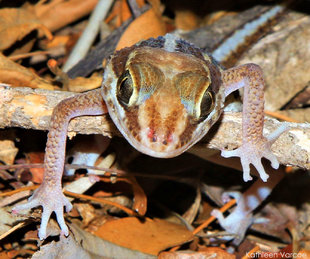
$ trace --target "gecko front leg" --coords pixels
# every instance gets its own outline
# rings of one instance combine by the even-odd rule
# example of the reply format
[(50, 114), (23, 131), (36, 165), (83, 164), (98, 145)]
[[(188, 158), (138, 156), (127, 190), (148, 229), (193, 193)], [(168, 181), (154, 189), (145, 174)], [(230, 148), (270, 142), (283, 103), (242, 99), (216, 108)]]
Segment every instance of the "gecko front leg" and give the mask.
[(260, 67), (255, 64), (246, 64), (223, 71), (222, 78), (225, 89), (225, 96), (238, 89), (244, 87), (243, 109), (242, 116), (242, 144), (238, 149), (230, 151), (222, 151), (222, 157), (240, 157), (243, 170), (243, 177), (244, 181), (252, 180), (250, 173), (250, 164), (252, 164), (257, 170), (262, 180), (266, 182), (269, 176), (266, 173), (262, 165), (261, 160), (264, 157), (271, 161), (271, 166), (275, 169), (279, 168), (279, 163), (276, 157), (271, 150), (271, 146), (274, 142), (283, 132), (287, 130), (286, 126), (281, 127), (274, 133), (267, 137), (263, 137), (264, 115), (264, 91), (265, 83), (263, 77), (263, 73)]
[(237, 206), (234, 210), (228, 217), (224, 218), (223, 214), (218, 210), (213, 210), (212, 215), (216, 217), (219, 221), (221, 226), (228, 232), (237, 235), (233, 243), (237, 245), (242, 241), (246, 231), (254, 221), (252, 213), (259, 205), (262, 201), (268, 197), (274, 187), (282, 178), (284, 174), (274, 173), (268, 183), (263, 183), (262, 181), (267, 182), (268, 177), (260, 160), (264, 157), (271, 161), (271, 166), (275, 169), (279, 168), (279, 163), (276, 157), (271, 150), (271, 146), (276, 139), (288, 128), (284, 125), (267, 137), (263, 137), (264, 115), (264, 87), (265, 85), (261, 68), (257, 65), (253, 64), (246, 64), (224, 71), (222, 77), (226, 96), (235, 90), (244, 87), (243, 109), (242, 122), (242, 144), (238, 149), (230, 151), (222, 151), (222, 156), (227, 157), (240, 157), (243, 170), (243, 177), (244, 181), (251, 180), (250, 171), (250, 163), (256, 168), (261, 178), (256, 181), (246, 193), (242, 196), (238, 193), (224, 193), (224, 196), (233, 196), (236, 200)]
[(65, 206), (67, 212), (71, 210), (72, 205), (62, 192), (61, 182), (64, 166), (65, 153), (67, 133), (68, 123), (72, 118), (85, 115), (99, 115), (107, 113), (107, 109), (101, 95), (100, 88), (86, 93), (80, 94), (62, 101), (56, 106), (52, 114), (45, 153), (44, 166), (44, 177), (43, 182), (39, 188), (34, 193), (27, 203), (25, 204), (15, 206), (12, 211), (17, 214), (20, 210), (29, 209), (39, 206), (43, 207), (41, 226), (39, 232), (40, 241), (46, 237), (46, 229), (48, 221), (52, 212), (55, 212), (58, 222), (63, 234), (67, 236), (69, 234), (68, 229), (65, 223), (63, 213), (63, 207)]

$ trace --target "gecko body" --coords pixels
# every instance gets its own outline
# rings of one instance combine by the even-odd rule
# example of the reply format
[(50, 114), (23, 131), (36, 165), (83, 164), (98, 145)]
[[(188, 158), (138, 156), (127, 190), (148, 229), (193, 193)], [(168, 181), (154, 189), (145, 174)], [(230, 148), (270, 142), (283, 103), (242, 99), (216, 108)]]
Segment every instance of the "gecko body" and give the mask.
[[(86, 115), (100, 115), (108, 113), (119, 130), (131, 145), (139, 151), (151, 156), (165, 158), (174, 157), (186, 151), (208, 133), (213, 124), (218, 120), (223, 110), (226, 97), (232, 92), (244, 86), (242, 144), (237, 150), (221, 152), (224, 157), (240, 156), (243, 169), (243, 177), (245, 181), (251, 180), (249, 164), (253, 164), (259, 173), (262, 180), (267, 181), (268, 177), (261, 163), (261, 157), (268, 158), (275, 169), (280, 165), (269, 147), (282, 131), (268, 139), (263, 136), (264, 106), (264, 89), (265, 85), (261, 68), (254, 64), (247, 64), (225, 70), (216, 63), (211, 56), (193, 45), (168, 33), (166, 36), (140, 42), (131, 47), (120, 50), (110, 57), (105, 70), (101, 88), (69, 98), (59, 103), (53, 112), (47, 144), (44, 165), (45, 170), (43, 183), (34, 193), (27, 204), (19, 205), (14, 208), (15, 213), (23, 209), (43, 206), (42, 222), (39, 232), (40, 239), (44, 239), (46, 235), (46, 227), (51, 213), (55, 211), (62, 233), (68, 236), (69, 232), (63, 217), (63, 206), (68, 211), (73, 207), (63, 194), (61, 188), (61, 178), (63, 173), (67, 130), (68, 122), (74, 117)], [(236, 217), (232, 216), (232, 220), (225, 221), (220, 214), (215, 212), (224, 227), (232, 232), (236, 229), (228, 227), (237, 223)], [(253, 208), (243, 213), (241, 204), (236, 210), (241, 223), (249, 216)], [(242, 236), (250, 223), (241, 229), (237, 229), (235, 234)]]

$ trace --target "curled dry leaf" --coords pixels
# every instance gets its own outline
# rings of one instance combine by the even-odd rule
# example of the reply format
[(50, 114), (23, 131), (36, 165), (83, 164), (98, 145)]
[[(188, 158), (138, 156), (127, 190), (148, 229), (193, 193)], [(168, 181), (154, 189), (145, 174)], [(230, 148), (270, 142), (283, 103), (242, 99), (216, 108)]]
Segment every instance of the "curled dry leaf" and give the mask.
[(115, 244), (145, 253), (153, 255), (157, 255), (161, 251), (170, 247), (182, 244), (191, 241), (193, 237), (192, 233), (184, 226), (159, 219), (153, 219), (145, 218), (145, 220), (140, 220), (134, 217), (124, 218), (110, 221), (104, 224), (95, 234)]
[(166, 33), (166, 29), (161, 17), (159, 16), (154, 8), (151, 8), (136, 19), (131, 23), (121, 37), (117, 45), (116, 50), (119, 50), (125, 47), (131, 46), (139, 41), (153, 37), (155, 38)]
[(14, 86), (27, 86), (31, 88), (38, 88), (52, 90), (54, 89), (54, 86), (46, 80), (36, 75), (35, 73), (28, 69), (18, 64), (7, 58), (3, 55), (0, 52), (0, 82)]
[(25, 9), (21, 8), (17, 9), (11, 8), (7, 8), (0, 10), (0, 29), (1, 27), (0, 36), (0, 50), (4, 50), (8, 48), (13, 45), (17, 41), (22, 39), (33, 30), (38, 30), (45, 35), (48, 39), (52, 39), (52, 35), (48, 29), (36, 18), (35, 14)]

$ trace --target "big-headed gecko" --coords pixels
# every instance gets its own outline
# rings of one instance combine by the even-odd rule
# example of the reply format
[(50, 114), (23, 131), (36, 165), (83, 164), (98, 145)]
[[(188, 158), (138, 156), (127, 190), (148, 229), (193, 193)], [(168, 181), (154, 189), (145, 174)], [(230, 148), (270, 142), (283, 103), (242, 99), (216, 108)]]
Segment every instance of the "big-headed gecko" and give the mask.
[[(119, 130), (129, 143), (139, 151), (151, 156), (165, 158), (175, 157), (186, 151), (206, 135), (213, 124), (219, 119), (224, 107), (225, 98), (232, 92), (244, 86), (242, 134), (242, 144), (238, 149), (231, 151), (222, 151), (222, 156), (227, 157), (236, 156), (240, 157), (243, 170), (243, 177), (245, 181), (251, 180), (249, 164), (253, 164), (259, 173), (262, 180), (267, 181), (268, 177), (261, 163), (262, 156), (269, 159), (273, 168), (278, 168), (279, 164), (275, 156), (269, 148), (283, 131), (279, 131), (266, 138), (262, 134), (264, 122), (264, 82), (262, 70), (257, 64), (247, 64), (224, 70), (215, 62), (211, 56), (189, 43), (170, 34), (165, 36), (140, 42), (133, 46), (120, 50), (110, 57), (105, 69), (103, 77), (102, 87), (61, 101), (54, 109), (51, 119), (44, 163), (44, 179), (41, 185), (34, 193), (27, 204), (19, 205), (13, 208), (14, 212), (39, 206), (43, 207), (41, 226), (39, 232), (39, 238), (43, 240), (46, 236), (46, 229), (50, 214), (54, 211), (63, 234), (68, 236), (69, 232), (64, 220), (63, 207), (70, 212), (72, 205), (62, 192), (61, 179), (63, 174), (68, 123), (74, 117), (86, 115), (102, 115), (108, 113)], [(256, 208), (258, 204), (245, 206), (241, 202), (228, 218), (224, 219), (218, 211), (213, 212), (225, 229), (242, 237), (250, 222), (248, 218), (250, 211)], [(245, 226), (238, 228), (241, 223)]]

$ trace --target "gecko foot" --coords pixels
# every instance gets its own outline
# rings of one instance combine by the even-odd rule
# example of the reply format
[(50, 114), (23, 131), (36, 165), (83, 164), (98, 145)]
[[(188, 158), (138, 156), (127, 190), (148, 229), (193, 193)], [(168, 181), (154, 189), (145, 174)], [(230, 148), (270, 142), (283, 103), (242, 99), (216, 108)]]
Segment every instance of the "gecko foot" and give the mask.
[(233, 237), (229, 236), (224, 238), (223, 239), (228, 241), (234, 239), (233, 244), (238, 246), (243, 239), (247, 230), (255, 221), (252, 213), (246, 210), (243, 197), (241, 193), (237, 192), (227, 192), (222, 195), (222, 199), (228, 202), (228, 195), (236, 199), (237, 205), (233, 212), (228, 216), (225, 219), (223, 215), (218, 209), (214, 209), (211, 213), (211, 215), (217, 218), (222, 228), (228, 233), (233, 235)]
[(68, 236), (69, 232), (67, 225), (65, 223), (63, 212), (64, 205), (67, 213), (72, 209), (72, 205), (62, 192), (61, 188), (49, 187), (41, 185), (28, 200), (28, 203), (15, 206), (12, 210), (13, 213), (18, 213), (22, 210), (29, 209), (39, 206), (43, 207), (42, 217), (41, 224), (38, 235), (40, 240), (46, 239), (46, 230), (49, 218), (54, 211), (57, 218), (57, 221), (61, 229), (61, 232), (66, 236)]
[(276, 157), (272, 152), (270, 148), (272, 142), (265, 139), (260, 142), (261, 143), (256, 144), (248, 143), (243, 143), (243, 145), (236, 150), (226, 151), (221, 151), (221, 155), (226, 158), (231, 157), (240, 157), (243, 170), (243, 178), (245, 182), (253, 179), (250, 175), (250, 164), (252, 164), (257, 170), (262, 180), (266, 182), (269, 177), (264, 168), (260, 160), (264, 157), (271, 161), (271, 166), (275, 169), (279, 169), (279, 163)]
[(253, 179), (250, 175), (250, 164), (252, 164), (257, 170), (262, 180), (266, 182), (269, 176), (265, 171), (264, 167), (262, 165), (261, 160), (263, 157), (267, 159), (271, 162), (271, 166), (275, 169), (279, 169), (279, 163), (276, 157), (271, 150), (271, 146), (283, 132), (288, 131), (289, 127), (287, 123), (283, 123), (280, 127), (268, 136), (266, 138), (262, 137), (259, 141), (253, 142), (243, 142), (242, 146), (235, 150), (227, 151), (226, 150), (221, 152), (221, 155), (226, 158), (231, 157), (240, 157), (243, 170), (243, 178), (245, 182)]

